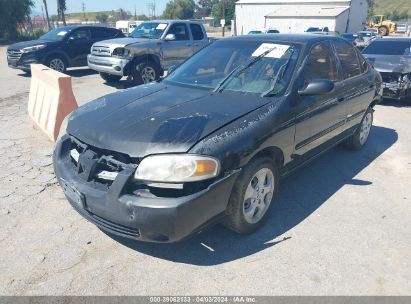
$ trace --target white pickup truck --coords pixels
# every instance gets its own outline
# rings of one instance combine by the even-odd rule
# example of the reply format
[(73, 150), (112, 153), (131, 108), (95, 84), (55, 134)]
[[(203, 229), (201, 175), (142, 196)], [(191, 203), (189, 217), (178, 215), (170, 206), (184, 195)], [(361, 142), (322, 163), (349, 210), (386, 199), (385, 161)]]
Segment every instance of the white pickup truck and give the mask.
[(159, 20), (144, 22), (137, 26), (133, 32), (126, 38), (106, 40), (94, 44), (91, 49), (91, 53), (88, 57), (88, 67), (99, 72), (102, 78), (108, 82), (115, 82), (126, 76), (136, 85), (151, 82), (160, 78), (166, 69), (167, 70), (172, 66), (178, 65), (211, 42), (208, 38), (204, 28), (202, 24), (198, 22), (182, 20)]

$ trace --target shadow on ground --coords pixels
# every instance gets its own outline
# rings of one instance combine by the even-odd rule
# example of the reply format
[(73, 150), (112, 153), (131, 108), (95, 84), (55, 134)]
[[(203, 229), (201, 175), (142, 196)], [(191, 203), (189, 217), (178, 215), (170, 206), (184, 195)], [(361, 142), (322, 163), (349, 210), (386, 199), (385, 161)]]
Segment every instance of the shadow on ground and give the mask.
[(411, 97), (410, 97), (406, 100), (394, 100), (384, 99), (380, 104), (384, 106), (389, 106), (399, 108), (407, 107), (411, 107)]
[(278, 203), (273, 209), (265, 225), (254, 234), (245, 236), (238, 235), (218, 225), (185, 241), (174, 244), (155, 244), (138, 242), (110, 235), (113, 239), (134, 250), (156, 257), (177, 262), (198, 265), (213, 265), (220, 264), (238, 259), (266, 249), (291, 239), (287, 232), (308, 217), (344, 185), (354, 185), (360, 187), (365, 187), (372, 184), (372, 180), (359, 180), (354, 177), (388, 149), (397, 141), (398, 136), (395, 130), (378, 126), (374, 126), (367, 145), (363, 150), (354, 152), (346, 150), (343, 146), (337, 146), (293, 174), (281, 180)]

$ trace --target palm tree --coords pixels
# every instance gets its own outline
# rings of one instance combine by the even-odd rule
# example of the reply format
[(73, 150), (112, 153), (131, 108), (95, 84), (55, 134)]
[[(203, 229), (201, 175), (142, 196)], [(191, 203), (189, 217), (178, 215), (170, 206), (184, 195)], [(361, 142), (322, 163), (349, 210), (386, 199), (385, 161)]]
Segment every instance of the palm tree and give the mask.
[(49, 16), (48, 12), (47, 1), (45, 0), (43, 0), (43, 2), (45, 10), (47, 22), (47, 26), (48, 26), (47, 28), (48, 32), (51, 28)]
[(65, 15), (66, 7), (66, 0), (57, 0), (57, 4), (58, 16), (61, 17), (61, 21), (62, 20), (64, 25), (66, 25)]

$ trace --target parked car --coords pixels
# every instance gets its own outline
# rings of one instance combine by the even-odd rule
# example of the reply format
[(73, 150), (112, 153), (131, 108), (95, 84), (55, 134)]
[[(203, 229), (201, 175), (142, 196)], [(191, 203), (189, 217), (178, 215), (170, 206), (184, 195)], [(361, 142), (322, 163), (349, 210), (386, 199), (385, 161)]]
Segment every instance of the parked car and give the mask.
[(262, 225), (276, 201), (280, 177), (298, 168), (333, 146), (344, 140), (351, 149), (360, 149), (365, 145), (371, 129), (374, 105), (381, 99), (381, 77), (352, 44), (333, 36), (289, 35), (272, 35), (241, 36), (218, 40), (186, 61), (161, 81), (122, 91), (102, 97), (79, 108), (68, 119), (67, 134), (57, 143), (53, 157), (56, 176), (68, 200), (77, 212), (102, 229), (110, 233), (138, 240), (157, 242), (172, 242), (180, 240), (220, 221), (237, 233), (251, 233)]
[(406, 100), (407, 98), (411, 98), (411, 38), (385, 38), (373, 41), (363, 52), (363, 54), (380, 73), (384, 84), (384, 89), (383, 94), (384, 98), (391, 99)]
[(407, 31), (407, 24), (405, 23), (397, 23), (396, 32), (399, 33), (406, 33)]
[(380, 37), (379, 35), (374, 32), (368, 31), (361, 31), (357, 33), (356, 38), (354, 41), (354, 45), (361, 50), (368, 46), (371, 42)]
[(355, 39), (356, 41), (357, 35), (355, 34), (347, 33), (343, 33), (342, 35), (341, 33), (341, 38), (342, 38), (350, 42), (350, 43), (354, 43)]
[(159, 79), (170, 66), (178, 65), (199, 50), (211, 42), (207, 37), (206, 31), (201, 23), (192, 21), (178, 20), (158, 20), (156, 21), (144, 22), (137, 26), (135, 30), (130, 34), (128, 38), (107, 40), (98, 42), (92, 46), (91, 54), (88, 57), (88, 64), (91, 69), (98, 71), (103, 79), (109, 82), (115, 82), (120, 80), (123, 76), (127, 76), (132, 80), (135, 85), (151, 82)]
[(30, 71), (30, 64), (40, 63), (45, 65), (60, 72), (65, 72), (68, 67), (76, 67), (87, 66), (87, 55), (90, 51), (91, 45), (97, 41), (114, 38), (124, 37), (121, 31), (112, 28), (85, 26), (67, 26), (52, 30), (41, 37), (37, 40), (22, 42), (10, 45), (7, 50), (7, 55), (8, 67), (15, 68), (28, 72)]
[(327, 27), (309, 27), (305, 32), (309, 33), (316, 32), (329, 32), (329, 28)]
[(277, 34), (281, 32), (277, 29), (273, 28), (269, 28), (267, 29), (257, 29), (251, 30), (248, 34), (248, 35), (263, 34)]

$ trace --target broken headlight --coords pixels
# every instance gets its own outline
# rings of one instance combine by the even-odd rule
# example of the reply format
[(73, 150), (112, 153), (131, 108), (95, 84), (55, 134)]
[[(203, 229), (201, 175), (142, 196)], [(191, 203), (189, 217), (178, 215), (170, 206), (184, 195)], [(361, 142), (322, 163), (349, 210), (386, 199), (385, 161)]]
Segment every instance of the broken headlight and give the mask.
[(124, 48), (124, 47), (120, 47), (115, 49), (114, 50), (112, 54), (112, 55), (117, 57), (124, 58), (128, 57), (130, 54), (130, 50)]
[(218, 160), (214, 158), (205, 156), (190, 154), (166, 154), (162, 155), (155, 155), (144, 158), (137, 168), (135, 175), (135, 179), (153, 182), (174, 183), (179, 183), (199, 181), (208, 179), (218, 176), (220, 169), (220, 164)]

